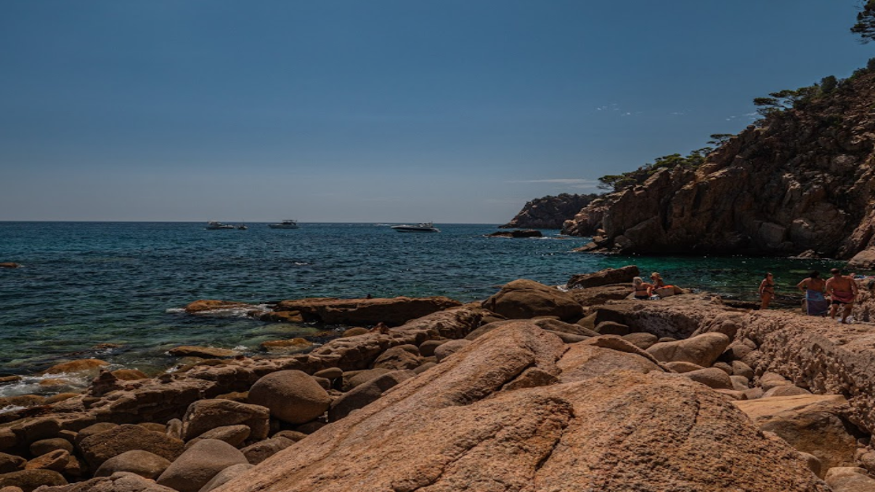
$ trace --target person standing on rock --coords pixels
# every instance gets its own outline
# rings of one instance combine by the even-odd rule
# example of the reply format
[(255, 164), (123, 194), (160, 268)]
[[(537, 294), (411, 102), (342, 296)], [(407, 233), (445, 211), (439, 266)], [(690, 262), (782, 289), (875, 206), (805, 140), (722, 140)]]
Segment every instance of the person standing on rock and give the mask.
[(847, 277), (842, 275), (841, 270), (835, 267), (831, 271), (833, 277), (827, 280), (825, 285), (826, 293), (830, 296), (831, 302), (829, 313), (830, 318), (835, 318), (838, 306), (842, 305), (843, 309), (840, 322), (845, 324), (851, 312), (857, 293), (856, 282)]
[(818, 271), (812, 271), (809, 277), (797, 284), (797, 288), (805, 294), (805, 299), (803, 303), (804, 310), (808, 315), (825, 316), (829, 309), (829, 304), (824, 295), (825, 281), (821, 278)]
[(760, 309), (764, 310), (768, 308), (770, 303), (775, 297), (775, 286), (773, 274), (768, 272), (761, 283), (758, 291), (761, 298), (761, 305)]

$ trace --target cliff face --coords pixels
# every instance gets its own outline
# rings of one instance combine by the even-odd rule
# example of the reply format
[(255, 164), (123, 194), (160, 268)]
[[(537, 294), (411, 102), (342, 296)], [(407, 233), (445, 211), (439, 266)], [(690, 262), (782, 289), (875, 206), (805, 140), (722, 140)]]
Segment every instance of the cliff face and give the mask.
[(565, 221), (570, 219), (584, 207), (588, 205), (597, 195), (561, 194), (557, 196), (549, 196), (536, 199), (526, 203), (522, 210), (507, 224), (499, 227), (503, 228), (561, 229)]
[(787, 110), (769, 117), (761, 129), (751, 126), (708, 156), (706, 163), (696, 170), (662, 170), (642, 185), (607, 195), (589, 204), (564, 225), (563, 233), (595, 237), (588, 250), (633, 253), (739, 253), (777, 255), (795, 255), (811, 250), (821, 256), (848, 258), (874, 245), (875, 219), (875, 173), (873, 155), (875, 144), (875, 74), (869, 73), (847, 82), (833, 92), (809, 102), (802, 108)]

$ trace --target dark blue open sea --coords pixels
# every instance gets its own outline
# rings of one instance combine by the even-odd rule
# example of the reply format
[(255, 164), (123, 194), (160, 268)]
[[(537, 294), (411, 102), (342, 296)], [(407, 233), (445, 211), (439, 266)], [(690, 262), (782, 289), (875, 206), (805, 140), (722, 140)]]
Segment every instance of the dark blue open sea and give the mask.
[[(775, 271), (780, 291), (787, 293), (812, 268), (829, 268), (826, 263), (752, 258), (630, 258), (570, 253), (588, 239), (560, 237), (555, 230), (542, 239), (494, 239), (483, 235), (497, 230), (494, 225), (438, 224), (441, 234), (399, 234), (383, 224), (302, 224), (298, 230), (273, 230), (262, 224), (249, 224), (249, 230), (205, 230), (203, 223), (138, 223), (0, 222), (0, 260), (24, 264), (22, 269), (0, 269), (0, 373), (32, 374), (64, 359), (94, 357), (155, 374), (177, 362), (165, 352), (177, 345), (208, 345), (257, 353), (260, 342), (316, 334), (322, 327), (267, 323), (241, 317), (197, 317), (180, 312), (187, 303), (200, 299), (219, 299), (258, 303), (305, 297), (421, 296), (444, 295), (463, 301), (485, 299), (508, 281), (523, 277), (549, 284), (564, 284), (571, 275), (634, 263), (646, 271), (660, 270), (667, 282), (752, 300), (764, 269)], [(121, 346), (110, 350), (97, 350), (93, 347), (106, 342)]]

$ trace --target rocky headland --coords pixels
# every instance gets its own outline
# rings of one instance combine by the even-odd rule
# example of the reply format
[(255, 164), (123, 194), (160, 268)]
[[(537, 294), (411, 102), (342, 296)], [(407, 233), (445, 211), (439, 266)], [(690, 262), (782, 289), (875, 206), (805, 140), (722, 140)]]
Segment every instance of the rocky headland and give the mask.
[(875, 145), (875, 117), (870, 110), (875, 102), (875, 75), (864, 69), (829, 92), (802, 98), (790, 108), (769, 113), (759, 126), (751, 126), (722, 144), (697, 168), (661, 169), (645, 182), (604, 196), (591, 202), (562, 227), (565, 234), (594, 237), (587, 250), (604, 252), (705, 254), (722, 253), (792, 256), (800, 255), (850, 259), (863, 252), (854, 264), (858, 267), (875, 265), (875, 198), (875, 170), (873, 164)]
[[(402, 315), (357, 328), (304, 354), (272, 358), (210, 357), (206, 352), (188, 365), (154, 378), (108, 371), (102, 361), (76, 361), (58, 369), (59, 377), (82, 370), (96, 374), (88, 390), (6, 412), (0, 425), (0, 491), (78, 492), (83, 491), (193, 492), (417, 490), (537, 491), (855, 491), (875, 488), (875, 452), (870, 441), (875, 425), (875, 326), (869, 322), (875, 299), (869, 285), (862, 284), (853, 326), (785, 311), (758, 311), (734, 308), (707, 294), (682, 294), (655, 301), (630, 300), (630, 278), (639, 274), (633, 266), (571, 278), (565, 290), (522, 279), (507, 284), (487, 300), (463, 305), (432, 299), (433, 311), (401, 321)], [(358, 305), (371, 321), (375, 304), (402, 311), (417, 300), (333, 300), (345, 318), (353, 318)], [(333, 312), (331, 299), (280, 302), (274, 309), (297, 309), (301, 316)]]
[(535, 199), (526, 203), (522, 209), (509, 223), (499, 226), (501, 228), (561, 229), (565, 221), (571, 218), (598, 196), (591, 194), (570, 194), (564, 193), (557, 196), (548, 196)]

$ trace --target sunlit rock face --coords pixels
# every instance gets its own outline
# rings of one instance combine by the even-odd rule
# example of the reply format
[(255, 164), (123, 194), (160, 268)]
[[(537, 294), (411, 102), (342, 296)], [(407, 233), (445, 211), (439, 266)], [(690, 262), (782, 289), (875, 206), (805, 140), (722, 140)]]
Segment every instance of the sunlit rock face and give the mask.
[(875, 119), (870, 109), (875, 101), (875, 74), (866, 74), (846, 83), (831, 93), (767, 118), (760, 128), (752, 126), (728, 141), (708, 157), (704, 165), (695, 170), (665, 170), (658, 172), (642, 185), (611, 194), (589, 204), (564, 226), (564, 233), (595, 237), (588, 250), (649, 253), (748, 253), (778, 255), (800, 255), (850, 258), (861, 251), (875, 247), (875, 173), (871, 159), (875, 145)]

